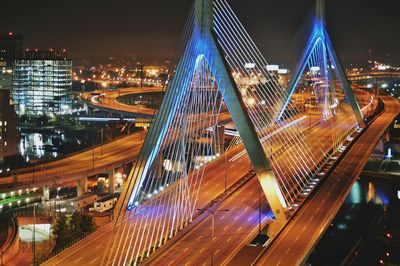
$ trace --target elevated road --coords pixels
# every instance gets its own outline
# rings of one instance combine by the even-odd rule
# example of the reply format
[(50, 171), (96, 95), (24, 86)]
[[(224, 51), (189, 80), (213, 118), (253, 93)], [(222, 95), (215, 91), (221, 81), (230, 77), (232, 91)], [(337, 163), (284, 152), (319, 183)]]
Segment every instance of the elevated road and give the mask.
[(0, 191), (8, 191), (23, 188), (29, 188), (47, 185), (51, 186), (75, 180), (115, 168), (131, 162), (137, 157), (140, 150), (147, 131), (141, 131), (125, 137), (120, 138), (109, 143), (79, 152), (62, 159), (50, 162), (33, 167), (26, 168), (15, 170), (16, 174), (0, 178)]
[[(255, 178), (220, 206), (217, 210), (230, 210), (227, 212), (215, 212), (215, 218), (214, 261), (216, 265), (225, 265), (229, 263), (241, 249), (253, 239), (258, 233), (259, 213), (258, 209), (259, 193), (259, 181)], [(210, 265), (211, 249), (210, 226), (212, 217), (208, 217), (183, 237), (174, 243), (169, 249), (164, 251), (160, 254), (154, 254), (155, 258), (151, 257), (145, 261), (145, 265), (158, 265), (162, 263), (169, 265)], [(307, 135), (309, 141), (319, 137), (321, 143), (324, 143), (323, 147), (327, 153), (331, 147), (330, 130), (327, 126), (331, 121), (325, 121), (320, 125), (312, 129)], [(291, 154), (295, 148), (294, 146), (284, 149), (284, 153), (278, 155), (277, 162), (281, 165), (285, 165), (286, 158), (285, 154)], [(262, 227), (271, 221), (269, 215), (262, 214), (261, 219)], [(311, 149), (319, 149), (320, 143), (315, 141), (310, 141), (309, 144)], [(262, 192), (260, 193), (260, 202), (265, 202), (266, 200)], [(343, 123), (348, 122), (349, 118), (342, 118)], [(285, 175), (288, 179), (292, 173), (288, 172)], [(249, 265), (244, 261), (241, 265)], [(246, 157), (246, 163), (249, 163)], [(324, 158), (317, 158), (321, 160)]]
[[(227, 187), (229, 187), (250, 170), (250, 165), (246, 156), (235, 162), (229, 164), (229, 160), (243, 147), (239, 146), (233, 149), (228, 153), (226, 162), (222, 157), (220, 160), (216, 160), (207, 166), (207, 170), (204, 175), (200, 190), (203, 193), (200, 193), (197, 205), (199, 208), (203, 207), (219, 195), (224, 192), (225, 186), (224, 182), (225, 168), (229, 171), (229, 175), (227, 179)], [(88, 237), (43, 264), (44, 265), (64, 265), (68, 266), (79, 265), (99, 265), (108, 243), (110, 237), (112, 237), (115, 224), (113, 223), (109, 223)], [(226, 168), (225, 162), (228, 164)]]
[(255, 265), (299, 265), (304, 262), (319, 240), (327, 229), (350, 191), (353, 184), (360, 174), (377, 143), (391, 124), (394, 119), (400, 112), (400, 105), (398, 101), (388, 96), (383, 96), (382, 99), (385, 105), (385, 110), (369, 127), (351, 148), (335, 169), (322, 185), (300, 209), (290, 222), (264, 252), (256, 261)]
[[(216, 226), (218, 227), (216, 238), (216, 261), (221, 264), (230, 260), (249, 240), (257, 232), (258, 214), (258, 181), (253, 179), (224, 202), (221, 208), (228, 208), (230, 211), (217, 216)], [(247, 156), (241, 156), (233, 162), (229, 161), (244, 149), (241, 144), (228, 153), (226, 163), (223, 158), (214, 161), (211, 165), (207, 166), (200, 190), (201, 191), (197, 205), (198, 208), (203, 208), (206, 204), (224, 191), (224, 179), (225, 173), (224, 168), (228, 170), (228, 186), (238, 180), (250, 169), (250, 163)], [(186, 236), (154, 262), (156, 265), (161, 262), (173, 265), (202, 265), (210, 255), (209, 244), (210, 246), (210, 218), (207, 218), (195, 228)], [(91, 265), (95, 265), (102, 259), (99, 250), (105, 251), (108, 239), (112, 236), (113, 232), (114, 224), (109, 224), (91, 236), (70, 248), (47, 262), (43, 265), (76, 265), (84, 263)], [(323, 125), (311, 131), (311, 135), (316, 136), (325, 135), (325, 142), (331, 142), (330, 138), (330, 134), (322, 134), (326, 129)], [(280, 148), (278, 145), (272, 149), (279, 154)], [(263, 223), (267, 222), (269, 217), (263, 216)], [(311, 142), (316, 146), (320, 145), (316, 141)], [(288, 149), (284, 152), (291, 153), (291, 149)], [(283, 158), (285, 157), (282, 153), (279, 157)], [(324, 123), (330, 124), (329, 119)], [(265, 197), (260, 199), (265, 201)], [(326, 149), (330, 149), (327, 145)]]
[[(23, 188), (30, 188), (44, 186), (54, 186), (113, 169), (134, 161), (138, 155), (147, 131), (141, 131), (128, 136), (117, 139), (106, 144), (87, 149), (68, 156), (62, 159), (34, 166), (15, 170), (11, 175), (0, 178), (0, 191), (3, 192)], [(101, 98), (99, 95), (102, 91), (82, 93), (81, 97), (97, 107), (106, 109), (131, 113), (141, 112), (145, 115), (153, 115), (156, 111), (150, 108), (133, 106), (122, 103), (116, 100), (120, 96), (143, 93), (158, 92), (162, 91), (162, 86), (156, 87), (136, 88), (127, 88), (116, 91), (107, 91)]]
[(100, 91), (86, 92), (81, 94), (81, 98), (87, 101), (87, 105), (94, 107), (114, 113), (124, 114), (128, 114), (130, 115), (134, 114), (142, 116), (152, 116), (156, 113), (155, 109), (142, 106), (134, 106), (122, 103), (123, 102), (118, 101), (118, 97), (137, 94), (163, 92), (163, 86), (156, 86), (154, 87), (141, 87), (121, 88), (117, 90)]
[(393, 78), (391, 79), (399, 78), (400, 80), (400, 72), (396, 72), (380, 71), (372, 71), (368, 72), (364, 72), (356, 74), (351, 74), (347, 75), (348, 80), (352, 82), (353, 82), (364, 80), (380, 79), (384, 79)]

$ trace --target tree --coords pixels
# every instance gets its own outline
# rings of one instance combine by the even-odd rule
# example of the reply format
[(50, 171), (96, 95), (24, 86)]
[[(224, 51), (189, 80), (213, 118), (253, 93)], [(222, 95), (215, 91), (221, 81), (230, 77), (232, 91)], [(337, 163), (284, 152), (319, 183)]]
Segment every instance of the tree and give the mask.
[(56, 239), (56, 248), (60, 248), (65, 246), (74, 240), (81, 238), (85, 234), (94, 231), (95, 225), (92, 220), (92, 217), (85, 216), (80, 213), (75, 212), (69, 217), (64, 214), (58, 214), (56, 223), (53, 230), (53, 234)]
[(55, 235), (56, 243), (56, 247), (62, 247), (68, 244), (72, 239), (69, 225), (68, 221), (68, 217), (64, 214), (58, 214), (57, 217), (56, 224), (54, 225), (53, 232), (54, 237)]

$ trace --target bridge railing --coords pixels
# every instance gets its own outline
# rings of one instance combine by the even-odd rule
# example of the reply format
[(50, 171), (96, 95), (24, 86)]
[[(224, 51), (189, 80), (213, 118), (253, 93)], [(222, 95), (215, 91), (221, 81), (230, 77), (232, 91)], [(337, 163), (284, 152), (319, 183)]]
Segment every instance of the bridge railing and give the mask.
[(39, 265), (47, 261), (56, 256), (65, 250), (69, 248), (77, 243), (81, 241), (96, 231), (97, 230), (93, 230), (89, 232), (83, 234), (77, 238), (71, 241), (67, 244), (60, 248), (54, 249), (51, 251), (49, 255), (42, 258), (35, 262), (35, 265)]

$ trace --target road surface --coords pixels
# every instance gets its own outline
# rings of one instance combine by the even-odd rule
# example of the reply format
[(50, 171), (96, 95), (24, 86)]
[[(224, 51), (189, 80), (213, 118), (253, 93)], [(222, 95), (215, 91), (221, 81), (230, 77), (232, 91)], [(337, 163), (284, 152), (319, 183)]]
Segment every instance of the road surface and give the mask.
[(154, 87), (143, 87), (121, 88), (117, 90), (107, 91), (104, 92), (102, 91), (86, 92), (81, 94), (81, 98), (87, 101), (88, 105), (100, 108), (109, 110), (113, 112), (134, 113), (144, 115), (148, 115), (153, 116), (157, 110), (143, 106), (136, 106), (125, 104), (117, 100), (118, 97), (122, 96), (147, 93), (162, 92), (164, 88), (161, 86)]
[[(243, 234), (239, 237), (243, 241), (238, 241), (232, 234), (226, 237), (231, 237), (232, 243), (219, 240), (221, 239), (216, 240), (219, 244), (221, 251), (216, 254), (216, 260), (219, 261), (227, 260), (246, 243), (247, 238), (244, 236), (251, 237), (257, 230), (258, 212), (254, 200), (254, 193), (258, 191), (258, 181), (253, 180), (250, 184), (241, 189), (226, 202), (231, 210), (237, 210), (226, 212), (224, 222), (216, 225), (220, 228), (226, 228), (230, 233), (235, 232), (227, 228), (234, 228), (237, 223), (241, 223), (242, 227), (239, 231)], [(112, 234), (113, 224), (109, 224), (86, 239), (45, 263), (45, 265), (65, 265), (92, 264), (99, 263), (99, 249), (104, 253), (109, 238)], [(225, 160), (221, 158), (208, 165), (201, 185), (199, 198), (197, 203), (197, 207), (201, 208), (224, 191)], [(250, 168), (250, 163), (247, 156), (242, 156), (233, 162), (229, 162), (231, 158), (244, 148), (240, 145), (230, 151), (227, 158), (228, 180), (228, 186), (247, 173)], [(186, 261), (190, 257), (191, 251), (204, 249), (204, 253), (188, 262), (196, 266), (199, 262), (204, 261), (204, 256), (207, 257), (207, 248), (209, 244), (204, 239), (207, 224), (206, 220), (203, 225), (192, 232), (198, 241), (192, 241), (183, 258), (179, 257), (176, 259)], [(309, 132), (316, 137), (326, 130), (326, 126), (322, 125)], [(325, 145), (328, 150), (331, 144), (331, 134), (322, 134), (329, 145)], [(313, 141), (312, 142), (310, 137), (310, 145), (318, 146), (319, 142)], [(170, 263), (179, 263), (176, 261), (163, 259), (163, 261)], [(273, 147), (274, 152), (278, 151), (280, 146)], [(238, 211), (240, 210), (246, 212), (243, 216)], [(289, 148), (284, 151), (290, 153), (292, 148)], [(329, 119), (324, 123), (330, 124)], [(281, 158), (285, 157), (282, 152)]]
[(380, 116), (370, 125), (368, 129), (351, 148), (336, 168), (319, 189), (306, 203), (298, 212), (281, 233), (272, 243), (255, 265), (298, 265), (305, 260), (330, 224), (341, 206), (356, 179), (360, 174), (377, 143), (394, 119), (400, 113), (400, 104), (396, 99), (386, 96), (382, 96), (385, 106), (385, 112)]

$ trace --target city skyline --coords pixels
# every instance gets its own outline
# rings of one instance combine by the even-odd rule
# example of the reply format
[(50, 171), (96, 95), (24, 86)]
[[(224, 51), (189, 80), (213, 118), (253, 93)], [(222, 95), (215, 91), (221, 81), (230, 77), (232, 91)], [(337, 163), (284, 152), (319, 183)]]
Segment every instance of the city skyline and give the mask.
[[(74, 1), (60, 9), (47, 0), (40, 3), (6, 2), (6, 10), (18, 10), (18, 17), (12, 12), (8, 12), (0, 17), (0, 32), (16, 32), (24, 35), (24, 48), (33, 48), (44, 49), (48, 48), (61, 49), (66, 48), (72, 57), (79, 58), (122, 55), (127, 56), (144, 56), (171, 57), (175, 50), (191, 1), (179, 0), (173, 5), (164, 1), (131, 3), (126, 1), (120, 1), (112, 6), (102, 3), (96, 4)], [(348, 3), (344, 0), (327, 2), (327, 23), (333, 39), (337, 45), (337, 49), (344, 61), (365, 61), (371, 57), (370, 53), (381, 59), (387, 58), (395, 62), (400, 62), (400, 37), (394, 33), (400, 25), (400, 21), (393, 7), (395, 0), (387, 0), (376, 3), (371, 0), (363, 1), (359, 0)], [(254, 38), (260, 49), (269, 59), (270, 63), (280, 63), (287, 60), (296, 31), (313, 2), (308, 0), (269, 2), (259, 0), (244, 4), (237, 0), (229, 1), (239, 17), (246, 20), (245, 26)], [(280, 14), (277, 10), (285, 10), (285, 15)]]
[(0, 227), (1, 265), (79, 266), (84, 265), (241, 265), (400, 265), (400, 83), (400, 38), (397, 31), (400, 24), (393, 0), (371, 1), (319, 0), (245, 1), (241, 0), (105, 1), (43, 1), (30, 3), (6, 2), (1, 5), (5, 10), (0, 18)]

